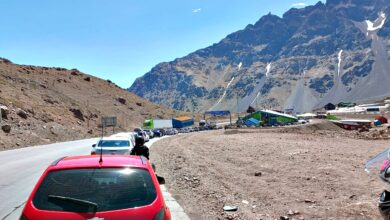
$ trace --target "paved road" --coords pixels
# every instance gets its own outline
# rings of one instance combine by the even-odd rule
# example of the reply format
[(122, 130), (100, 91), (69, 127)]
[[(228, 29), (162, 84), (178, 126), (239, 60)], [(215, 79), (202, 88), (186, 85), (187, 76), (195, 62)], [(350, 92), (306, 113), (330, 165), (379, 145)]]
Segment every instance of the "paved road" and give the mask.
[[(89, 154), (91, 149), (91, 145), (97, 142), (97, 139), (88, 139), (84, 140), (45, 145), (0, 152), (0, 220), (10, 219), (14, 220), (19, 218), (25, 202), (42, 173), (52, 161), (64, 156), (83, 155)], [(167, 191), (165, 187), (161, 187), (165, 196), (166, 201), (172, 212), (172, 220), (179, 219), (189, 219), (180, 206)], [(147, 144), (149, 146), (159, 139), (153, 139)]]

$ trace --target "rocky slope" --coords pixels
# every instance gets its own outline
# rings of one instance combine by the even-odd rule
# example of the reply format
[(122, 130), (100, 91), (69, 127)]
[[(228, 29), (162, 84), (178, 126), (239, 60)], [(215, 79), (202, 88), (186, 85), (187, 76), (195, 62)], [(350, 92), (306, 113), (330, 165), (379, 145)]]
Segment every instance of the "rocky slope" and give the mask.
[(293, 108), (298, 112), (309, 111), (328, 102), (351, 101), (359, 101), (384, 98), (390, 94), (390, 74), (386, 73), (389, 68), (390, 24), (388, 17), (390, 13), (390, 2), (385, 0), (328, 0), (325, 4), (320, 2), (315, 5), (300, 9), (291, 9), (281, 17), (269, 14), (261, 18), (258, 22), (228, 36), (218, 43), (167, 63), (160, 63), (142, 77), (138, 78), (129, 90), (151, 101), (177, 109), (202, 111), (210, 109), (224, 109), (237, 110), (237, 101), (241, 112), (249, 106), (270, 107), (283, 110)]
[(2, 119), (0, 125), (0, 150), (53, 142), (77, 139), (93, 136), (99, 136), (101, 133), (98, 127), (102, 116), (117, 116), (120, 129), (131, 129), (142, 124), (145, 117), (169, 118), (181, 113), (170, 109), (156, 105), (120, 88), (108, 80), (102, 80), (80, 72), (76, 69), (70, 70), (59, 68), (53, 68), (19, 65), (14, 64), (5, 59), (0, 59), (0, 108), (2, 112)]

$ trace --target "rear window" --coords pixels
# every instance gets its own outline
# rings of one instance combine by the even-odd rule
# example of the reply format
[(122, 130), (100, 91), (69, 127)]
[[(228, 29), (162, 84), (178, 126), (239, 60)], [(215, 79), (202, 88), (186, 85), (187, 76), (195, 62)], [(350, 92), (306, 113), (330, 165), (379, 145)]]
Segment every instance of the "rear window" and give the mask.
[(33, 203), (36, 208), (43, 210), (73, 212), (93, 212), (106, 211), (139, 207), (151, 204), (156, 199), (157, 195), (152, 179), (148, 171), (143, 169), (127, 168), (98, 168), (94, 169), (77, 169), (53, 171), (49, 172), (40, 185), (33, 199)]
[(130, 142), (127, 140), (100, 140), (98, 146), (101, 147), (126, 147), (130, 146)]

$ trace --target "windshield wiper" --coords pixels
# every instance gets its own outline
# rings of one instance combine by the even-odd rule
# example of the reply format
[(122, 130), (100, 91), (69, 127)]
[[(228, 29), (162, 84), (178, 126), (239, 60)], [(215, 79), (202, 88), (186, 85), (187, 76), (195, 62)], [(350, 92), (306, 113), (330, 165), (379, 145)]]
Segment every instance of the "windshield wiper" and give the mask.
[(48, 195), (49, 199), (60, 200), (60, 201), (64, 201), (79, 205), (89, 207), (87, 208), (92, 208), (92, 212), (96, 212), (99, 204), (85, 200), (73, 198), (71, 197), (67, 197), (55, 195)]

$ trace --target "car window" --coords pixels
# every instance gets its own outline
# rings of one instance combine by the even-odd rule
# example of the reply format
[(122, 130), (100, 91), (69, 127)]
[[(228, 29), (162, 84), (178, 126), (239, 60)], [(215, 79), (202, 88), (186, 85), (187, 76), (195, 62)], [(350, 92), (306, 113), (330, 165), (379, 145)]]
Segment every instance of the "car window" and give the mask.
[(101, 147), (125, 147), (130, 146), (130, 142), (127, 140), (100, 140), (98, 146)]
[[(96, 211), (108, 211), (138, 207), (149, 205), (156, 199), (157, 195), (156, 190), (151, 177), (148, 171), (143, 169), (127, 168), (102, 168), (98, 169), (76, 169), (53, 171), (49, 172), (40, 185), (33, 199), (33, 203), (36, 208), (43, 210), (74, 212), (87, 212), (84, 203), (84, 207), (76, 202), (71, 202), (75, 200), (87, 201), (96, 205)], [(69, 200), (52, 199), (56, 197), (66, 198), (70, 198), (73, 200)]]

